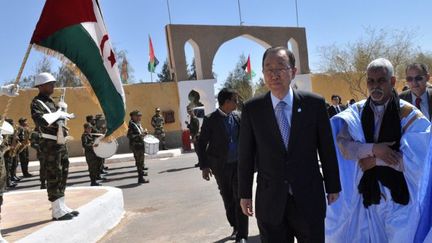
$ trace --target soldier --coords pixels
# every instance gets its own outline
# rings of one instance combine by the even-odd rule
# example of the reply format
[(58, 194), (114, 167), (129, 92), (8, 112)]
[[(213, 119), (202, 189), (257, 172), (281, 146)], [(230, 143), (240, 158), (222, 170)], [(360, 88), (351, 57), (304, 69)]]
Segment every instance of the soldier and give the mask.
[(91, 182), (90, 186), (100, 186), (100, 184), (96, 181), (99, 174), (99, 165), (98, 158), (95, 153), (93, 149), (93, 147), (98, 146), (94, 144), (95, 137), (91, 134), (92, 130), (92, 125), (89, 123), (85, 123), (84, 126), (84, 132), (81, 137), (82, 145), (85, 151), (86, 163), (87, 161), (88, 166), (89, 174)]
[(155, 115), (152, 117), (151, 122), (152, 127), (153, 125), (154, 131), (154, 135), (159, 139), (160, 143), (159, 145), (160, 149), (164, 150), (166, 149), (165, 144), (165, 138), (164, 123), (164, 119), (162, 115), (160, 113), (160, 108), (156, 108), (155, 111)]
[[(12, 162), (13, 164), (12, 158), (9, 153), (11, 153), (13, 148), (12, 149), (11, 145), (13, 134), (9, 135), (2, 135), (2, 140), (3, 138), (2, 145), (2, 154), (4, 166), (5, 175), (6, 185), (9, 188), (13, 188), (17, 186), (15, 179), (13, 181), (12, 178), (11, 172)], [(13, 120), (11, 119), (5, 119), (5, 121), (12, 125), (13, 125)]]
[[(199, 121), (194, 112), (192, 108), (188, 108), (188, 113), (190, 117), (190, 122), (185, 122), (190, 132), (191, 138), (191, 142), (193, 143), (195, 152), (196, 153), (198, 152), (197, 145), (198, 138), (199, 132)], [(196, 166), (194, 167), (199, 167), (199, 163), (198, 163), (194, 165)]]
[(135, 160), (138, 173), (138, 183), (147, 183), (150, 181), (143, 176), (147, 176), (147, 172), (145, 172), (144, 155), (144, 136), (147, 135), (147, 130), (142, 128), (141, 121), (142, 114), (139, 110), (135, 110), (130, 113), (131, 121), (130, 119), (129, 124), (127, 136), (129, 140), (130, 149), (131, 149), (134, 155)]
[[(78, 215), (78, 212), (67, 207), (64, 201), (64, 194), (67, 180), (69, 163), (65, 138), (67, 137), (67, 132), (64, 123), (65, 120), (74, 118), (74, 115), (61, 110), (66, 108), (66, 104), (62, 101), (57, 105), (50, 97), (53, 93), (56, 80), (50, 73), (40, 73), (35, 78), (35, 85), (39, 90), (39, 94), (32, 100), (31, 107), (31, 114), (36, 126), (35, 130), (41, 131), (41, 137), (40, 147), (44, 162), (46, 163), (48, 199), (52, 204), (52, 214), (53, 220), (69, 220)], [(62, 107), (57, 106), (62, 105)]]
[(27, 177), (32, 177), (33, 175), (29, 173), (28, 169), (29, 159), (29, 151), (28, 147), (30, 146), (30, 130), (27, 123), (27, 119), (23, 117), (22, 116), (19, 120), (19, 125), (17, 133), (18, 133), (18, 139), (21, 144), (19, 149), (18, 152), (17, 150), (19, 159), (21, 166), (21, 170), (23, 174), (24, 177), (29, 178)]
[(39, 131), (35, 130), (33, 132), (32, 130), (30, 137), (31, 143), (31, 147), (36, 150), (36, 154), (37, 158), (38, 159), (40, 164), (39, 169), (39, 175), (41, 186), (40, 184), (40, 189), (46, 189), (46, 164), (43, 159), (43, 155), (40, 148), (41, 134)]
[[(7, 145), (8, 145), (8, 149), (4, 152), (4, 158), (6, 166), (8, 173), (8, 177), (7, 181), (8, 187), (14, 187), (17, 185), (11, 182), (17, 182), (21, 180), (21, 178), (17, 177), (16, 174), (16, 170), (18, 163), (17, 151), (18, 147), (18, 142), (17, 129), (14, 129), (14, 133), (10, 135), (5, 136)], [(5, 120), (15, 128), (13, 120), (9, 118), (5, 119)]]
[[(97, 128), (92, 132), (96, 132), (97, 130), (97, 133), (105, 134), (106, 132), (106, 121), (102, 114), (97, 114), (94, 123), (93, 127), (94, 126)], [(109, 173), (105, 170), (108, 170), (108, 168), (109, 167), (105, 166), (105, 159), (103, 158), (99, 158), (98, 156), (99, 160), (100, 174), (107, 174)]]

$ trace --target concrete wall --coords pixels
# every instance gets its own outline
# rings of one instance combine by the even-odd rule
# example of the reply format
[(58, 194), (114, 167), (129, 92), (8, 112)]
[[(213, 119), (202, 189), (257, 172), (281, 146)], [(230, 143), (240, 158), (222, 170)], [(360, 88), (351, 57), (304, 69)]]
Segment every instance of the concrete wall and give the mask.
[[(181, 146), (181, 127), (180, 123), (185, 121), (179, 120), (179, 100), (176, 82), (166, 82), (162, 83), (149, 83), (126, 85), (124, 87), (127, 105), (126, 103), (127, 110), (125, 120), (126, 124), (129, 120), (129, 112), (135, 109), (139, 109), (143, 113), (142, 122), (143, 127), (145, 127), (151, 132), (153, 132), (150, 121), (156, 107), (160, 107), (162, 111), (174, 110), (175, 122), (164, 125), (168, 136), (166, 139), (168, 147), (177, 147)], [(96, 102), (90, 98), (86, 90), (82, 86), (77, 88), (67, 88), (65, 100), (68, 105), (68, 111), (76, 114), (76, 119), (68, 121), (67, 125), (70, 129), (70, 135), (75, 139), (68, 143), (69, 152), (70, 156), (77, 156), (83, 154), (80, 140), (86, 115), (92, 114), (94, 115), (102, 112)], [(37, 89), (20, 90), (20, 96), (12, 98), (12, 102), (7, 116), (17, 122), (20, 117), (26, 117), (31, 128), (35, 128), (30, 113), (30, 104), (33, 98), (38, 93)], [(120, 146), (118, 152), (123, 153), (129, 151), (127, 138), (121, 137), (118, 141)], [(7, 103), (9, 98), (1, 95), (0, 100), (0, 112), (4, 112)], [(61, 89), (56, 89), (52, 97), (57, 101), (61, 93)], [(31, 157), (34, 158), (34, 152), (31, 148)]]
[[(312, 86), (312, 91), (319, 94), (325, 98), (328, 103), (332, 102), (331, 101), (331, 97), (334, 93), (342, 97), (342, 103), (345, 104), (352, 98), (356, 99), (358, 101), (365, 98), (359, 92), (354, 92), (357, 96), (362, 98), (357, 99), (352, 95), (349, 89), (349, 85), (340, 77), (336, 75), (318, 74), (311, 74)], [(401, 91), (405, 83), (401, 81), (396, 81), (396, 88), (398, 92), (402, 92)], [(366, 89), (366, 82), (362, 83), (362, 88)]]

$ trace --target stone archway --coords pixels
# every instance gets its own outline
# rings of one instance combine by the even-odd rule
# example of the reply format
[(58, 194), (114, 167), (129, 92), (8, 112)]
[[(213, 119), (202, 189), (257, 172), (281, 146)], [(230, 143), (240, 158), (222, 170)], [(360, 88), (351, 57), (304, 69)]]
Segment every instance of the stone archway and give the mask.
[(194, 50), (196, 60), (195, 61), (198, 80), (207, 79), (213, 79), (212, 66), (214, 57), (220, 46), (234, 38), (241, 36), (245, 37), (254, 41), (266, 48), (273, 46), (283, 46), (287, 47), (289, 42), (297, 59), (298, 74), (308, 74), (309, 70), (305, 28), (281, 27), (240, 26), (221, 26), (199, 25), (167, 25), (165, 28), (168, 48), (170, 69), (176, 82), (187, 80), (186, 63), (184, 48), (185, 43), (189, 42), (192, 46)]

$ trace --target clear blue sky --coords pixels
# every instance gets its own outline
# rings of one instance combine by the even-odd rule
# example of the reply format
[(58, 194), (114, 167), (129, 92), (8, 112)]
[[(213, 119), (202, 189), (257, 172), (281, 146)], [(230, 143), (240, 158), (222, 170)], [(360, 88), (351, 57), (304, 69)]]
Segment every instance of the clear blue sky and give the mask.
[[(431, 0), (401, 0), (397, 1), (383, 0), (338, 0), (326, 1), (298, 0), (299, 26), (306, 28), (310, 64), (311, 71), (318, 71), (320, 58), (318, 47), (334, 44), (341, 45), (357, 40), (363, 35), (365, 27), (415, 30), (418, 34), (415, 44), (425, 51), (432, 51), (432, 24), (430, 20)], [(100, 2), (110, 36), (110, 39), (117, 48), (128, 52), (128, 61), (134, 69), (135, 79), (150, 82), (150, 75), (147, 70), (148, 54), (148, 34), (152, 37), (155, 53), (161, 64), (167, 57), (167, 52), (164, 26), (169, 23), (166, 0), (145, 1), (141, 0), (101, 0)], [(39, 0), (16, 0), (10, 1), (0, 0), (0, 84), (15, 78), (31, 36), (45, 1)], [(219, 0), (215, 1), (205, 0), (169, 0), (173, 24), (235, 25), (239, 25), (239, 18), (237, 0)], [(296, 26), (295, 7), (295, 0), (240, 0), (244, 25), (275, 26)], [(217, 89), (223, 83), (227, 75), (234, 67), (240, 54), (251, 55), (252, 68), (257, 74), (256, 81), (261, 74), (260, 62), (264, 48), (252, 41), (239, 37), (223, 45), (216, 55), (214, 62), (214, 71), (218, 76)], [(41, 54), (33, 49), (23, 75), (33, 74), (37, 63), (41, 58)], [(187, 59), (190, 64), (192, 58), (191, 47), (186, 46)], [(53, 60), (54, 67), (59, 63)], [(159, 72), (162, 64), (155, 70)]]

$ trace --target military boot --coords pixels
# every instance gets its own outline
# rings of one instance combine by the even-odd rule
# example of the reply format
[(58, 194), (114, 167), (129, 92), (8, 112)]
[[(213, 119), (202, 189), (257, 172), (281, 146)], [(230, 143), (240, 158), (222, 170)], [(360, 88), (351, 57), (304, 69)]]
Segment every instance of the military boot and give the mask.
[(40, 187), (40, 189), (46, 189), (47, 188), (46, 185), (45, 181), (42, 181)]
[(139, 174), (138, 179), (138, 183), (141, 184), (145, 183), (149, 183), (149, 180), (144, 178), (143, 175), (144, 174)]
[(91, 179), (91, 183), (90, 186), (100, 186), (101, 184), (96, 181), (96, 179)]

